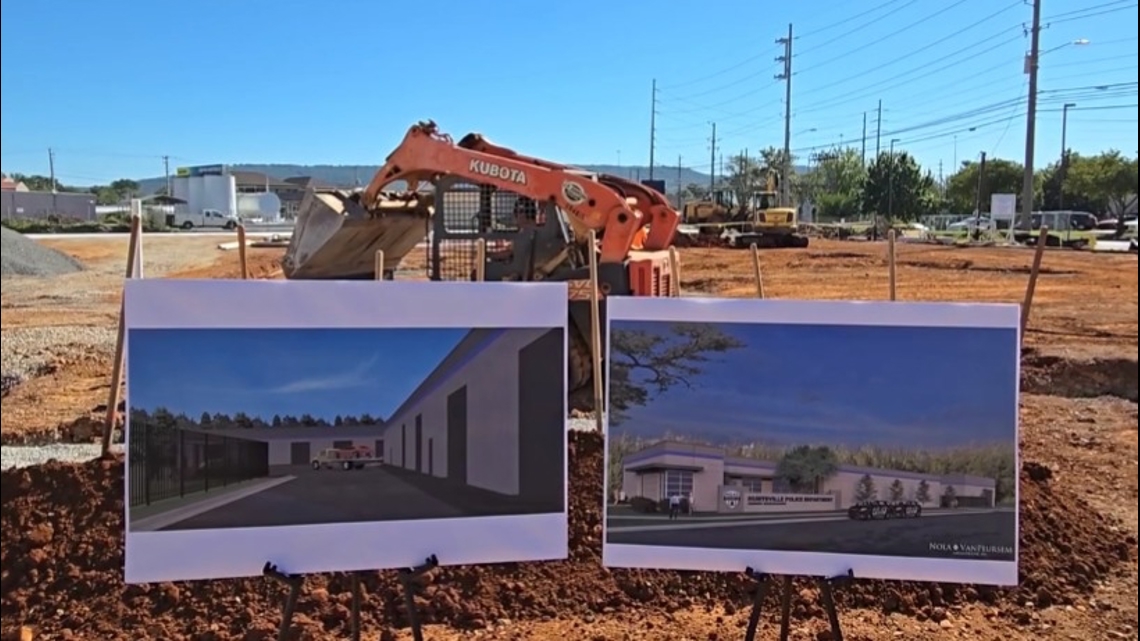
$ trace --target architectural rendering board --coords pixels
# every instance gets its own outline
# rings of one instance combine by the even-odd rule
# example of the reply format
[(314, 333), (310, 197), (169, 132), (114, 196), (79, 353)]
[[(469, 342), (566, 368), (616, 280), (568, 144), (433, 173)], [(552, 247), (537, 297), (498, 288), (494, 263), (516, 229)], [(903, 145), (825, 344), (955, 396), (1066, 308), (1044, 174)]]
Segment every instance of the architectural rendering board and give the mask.
[(267, 561), (289, 574), (411, 567), (434, 553), (443, 565), (565, 558), (567, 554), (566, 371), (567, 289), (559, 284), (133, 280), (126, 283), (127, 367), (126, 579), (130, 583), (259, 575)]
[(1017, 305), (981, 305), (688, 299), (614, 299), (608, 300), (608, 431), (604, 562), (609, 566), (734, 571), (751, 567), (765, 573), (828, 576), (854, 572), (856, 577), (1008, 585), (1017, 583), (1017, 445), (1019, 310)]

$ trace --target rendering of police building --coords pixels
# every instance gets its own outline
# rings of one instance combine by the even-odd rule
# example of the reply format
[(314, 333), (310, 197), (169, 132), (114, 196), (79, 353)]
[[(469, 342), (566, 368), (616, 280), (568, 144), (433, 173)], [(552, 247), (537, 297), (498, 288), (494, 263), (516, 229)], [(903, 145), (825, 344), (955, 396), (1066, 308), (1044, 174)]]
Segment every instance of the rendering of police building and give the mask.
[(984, 508), (994, 507), (996, 480), (966, 475), (939, 475), (844, 465), (840, 465), (832, 475), (820, 480), (817, 494), (793, 493), (777, 475), (777, 463), (749, 458), (729, 456), (724, 449), (697, 444), (664, 441), (625, 456), (622, 463), (622, 493), (627, 500), (639, 496), (658, 502), (676, 494), (689, 501), (691, 512), (785, 512), (843, 510), (856, 503), (860, 484), (866, 484), (869, 476), (879, 499), (888, 499), (888, 489), (898, 481), (902, 491), (901, 500), (914, 500), (926, 507), (966, 506)]

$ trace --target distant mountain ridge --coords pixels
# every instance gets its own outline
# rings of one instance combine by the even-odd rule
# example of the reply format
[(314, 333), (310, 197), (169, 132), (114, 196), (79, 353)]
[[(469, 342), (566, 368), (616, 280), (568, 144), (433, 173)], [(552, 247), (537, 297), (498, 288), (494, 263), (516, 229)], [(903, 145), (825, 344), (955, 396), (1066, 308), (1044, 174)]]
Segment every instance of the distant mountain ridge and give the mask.
[[(228, 167), (233, 171), (257, 172), (281, 180), (292, 177), (307, 176), (323, 182), (346, 188), (367, 184), (378, 169), (380, 165), (313, 165), (291, 164), (232, 164)], [(589, 171), (611, 174), (634, 180), (648, 179), (650, 172), (647, 166), (586, 165), (575, 165)], [(668, 196), (676, 193), (678, 182), (678, 171), (676, 167), (656, 166), (653, 172), (653, 178), (666, 181)], [(710, 175), (683, 166), (680, 171), (680, 184), (682, 188), (693, 183), (708, 186)], [(158, 176), (138, 180), (143, 194), (152, 194), (166, 184), (166, 178)]]

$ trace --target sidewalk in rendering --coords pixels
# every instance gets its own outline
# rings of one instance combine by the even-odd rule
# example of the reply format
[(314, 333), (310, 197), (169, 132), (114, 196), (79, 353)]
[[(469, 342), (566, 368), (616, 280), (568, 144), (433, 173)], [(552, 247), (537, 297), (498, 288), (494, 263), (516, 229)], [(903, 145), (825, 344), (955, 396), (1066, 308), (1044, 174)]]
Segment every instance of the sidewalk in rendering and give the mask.
[[(267, 478), (241, 484), (216, 493), (203, 494), (189, 501), (185, 499), (173, 499), (165, 505), (174, 504), (178, 506), (168, 509), (161, 509), (161, 505), (135, 508), (131, 511), (149, 512), (154, 511), (156, 513), (136, 519), (131, 519), (128, 525), (128, 532), (144, 532), (160, 530), (171, 525), (256, 494), (293, 480), (296, 476), (284, 476)], [(156, 507), (160, 507), (161, 511), (155, 511)]]

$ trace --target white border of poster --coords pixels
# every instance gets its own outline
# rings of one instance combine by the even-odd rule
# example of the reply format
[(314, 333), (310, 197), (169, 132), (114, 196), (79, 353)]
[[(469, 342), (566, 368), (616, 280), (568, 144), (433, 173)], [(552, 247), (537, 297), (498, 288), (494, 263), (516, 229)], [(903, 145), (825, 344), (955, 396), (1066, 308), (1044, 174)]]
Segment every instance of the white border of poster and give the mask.
[[(568, 555), (568, 449), (563, 448), (563, 509), (562, 513), (270, 527), (139, 532), (126, 532), (125, 583), (136, 583), (260, 576), (267, 561), (287, 574), (403, 568), (418, 565), (434, 553), (441, 565), (455, 565), (567, 559)], [(128, 338), (132, 329), (341, 328), (397, 328), (420, 327), (451, 328), (563, 328), (564, 340), (568, 323), (568, 291), (565, 283), (501, 283), (350, 281), (181, 280), (129, 280), (125, 284), (125, 324)], [(124, 492), (129, 493), (129, 475), (124, 474)]]
[[(720, 322), (787, 324), (987, 328), (1013, 329), (1020, 340), (1020, 307), (1015, 304), (915, 303), (867, 301), (810, 301), (698, 298), (614, 298), (608, 299), (606, 336), (607, 364), (610, 331), (613, 321)], [(841, 576), (851, 571), (857, 578), (999, 585), (1018, 584), (1019, 541), (1015, 544), (1013, 561), (918, 558), (851, 554), (657, 546), (607, 543), (605, 535), (607, 515), (603, 504), (603, 563), (606, 567), (741, 572), (749, 567), (769, 575)], [(1020, 349), (1015, 342), (1010, 355), (1017, 363), (1017, 372), (1020, 379)], [(604, 497), (612, 495), (607, 473)], [(1015, 459), (1015, 470), (1020, 470), (1020, 450)], [(606, 438), (605, 460), (608, 465), (610, 455)], [(1017, 538), (1020, 524), (1018, 512)]]

